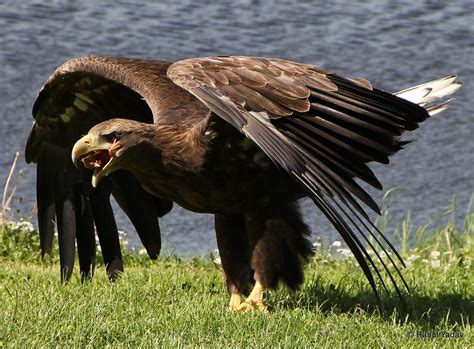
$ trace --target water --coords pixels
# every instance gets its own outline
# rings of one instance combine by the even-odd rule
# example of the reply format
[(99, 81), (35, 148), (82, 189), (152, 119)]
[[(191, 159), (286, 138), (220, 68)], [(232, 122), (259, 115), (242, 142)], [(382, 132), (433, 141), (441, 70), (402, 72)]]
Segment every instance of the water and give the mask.
[[(38, 90), (55, 67), (71, 57), (92, 54), (129, 56), (153, 59), (176, 60), (196, 56), (233, 54), (277, 57), (310, 63), (350, 76), (366, 77), (377, 87), (390, 91), (394, 91), (456, 72), (465, 84), (448, 111), (425, 122), (410, 138), (418, 140), (395, 157), (389, 166), (376, 166), (375, 170), (385, 188), (404, 187), (392, 201), (393, 225), (410, 209), (414, 226), (424, 224), (450, 204), (453, 194), (457, 195), (459, 208), (466, 208), (474, 187), (474, 125), (473, 121), (474, 1), (403, 2), (370, 0), (353, 2), (350, 6), (344, 1), (302, 1), (298, 2), (241, 0), (221, 2), (211, 1), (175, 0), (161, 3), (146, 1), (140, 3), (79, 1), (67, 3), (56, 1), (0, 2), (0, 179), (3, 186), (16, 150), (22, 152), (31, 123), (31, 107)], [(176, 207), (161, 223), (165, 250), (172, 250), (182, 255), (204, 254), (216, 247), (211, 216), (190, 213)], [(22, 159), (20, 166), (24, 171), (14, 205), (26, 217), (34, 205), (35, 167), (26, 165)], [(303, 202), (303, 208), (314, 231), (327, 239), (338, 239), (336, 234), (309, 202)], [(135, 232), (122, 214), (118, 219), (120, 227), (129, 232), (132, 243), (136, 243)], [(380, 201), (382, 193), (371, 190)], [(460, 211), (457, 216), (458, 223), (464, 214)]]

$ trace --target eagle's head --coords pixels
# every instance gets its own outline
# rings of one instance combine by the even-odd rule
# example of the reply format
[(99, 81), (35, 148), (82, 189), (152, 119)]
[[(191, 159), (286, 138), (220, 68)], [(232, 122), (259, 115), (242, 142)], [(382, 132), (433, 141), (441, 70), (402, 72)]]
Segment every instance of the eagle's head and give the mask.
[(96, 187), (102, 177), (119, 169), (128, 169), (130, 162), (134, 158), (141, 145), (145, 144), (147, 140), (151, 140), (153, 134), (151, 130), (152, 125), (126, 119), (111, 119), (96, 125), (89, 130), (88, 134), (79, 139), (75, 144), (72, 150), (72, 161), (77, 167), (81, 160), (85, 167), (94, 170), (92, 181), (92, 185)]

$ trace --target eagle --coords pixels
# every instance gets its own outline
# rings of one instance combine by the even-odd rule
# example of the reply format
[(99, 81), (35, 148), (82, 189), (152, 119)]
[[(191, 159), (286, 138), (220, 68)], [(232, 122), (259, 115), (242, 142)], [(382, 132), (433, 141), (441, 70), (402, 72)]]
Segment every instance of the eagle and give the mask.
[(37, 192), (39, 223), (43, 250), (49, 249), (55, 214), (60, 232), (59, 239), (66, 262), (61, 261), (62, 274), (71, 272), (76, 237), (82, 275), (88, 275), (94, 251), (93, 238), (95, 224), (106, 262), (112, 273), (122, 270), (115, 224), (108, 196), (114, 195), (135, 226), (152, 258), (160, 251), (158, 218), (170, 210), (173, 202), (191, 211), (214, 214), (216, 237), (232, 311), (267, 310), (264, 293), (282, 283), (295, 290), (303, 281), (304, 267), (313, 253), (309, 229), (299, 212), (297, 201), (308, 196), (339, 233), (352, 252), (378, 299), (382, 289), (389, 293), (389, 281), (400, 297), (410, 289), (401, 272), (404, 262), (394, 246), (371, 221), (366, 209), (381, 213), (378, 205), (362, 186), (360, 181), (381, 190), (382, 185), (368, 166), (369, 162), (388, 163), (389, 158), (410, 142), (401, 139), (403, 132), (415, 130), (427, 118), (446, 109), (450, 100), (445, 99), (461, 86), (452, 75), (391, 94), (375, 88), (365, 79), (347, 78), (311, 65), (282, 59), (240, 56), (222, 56), (194, 58), (173, 62), (111, 57), (88, 56), (68, 60), (54, 71), (40, 91), (33, 108), (34, 122), (26, 147), (26, 162), (37, 162)]

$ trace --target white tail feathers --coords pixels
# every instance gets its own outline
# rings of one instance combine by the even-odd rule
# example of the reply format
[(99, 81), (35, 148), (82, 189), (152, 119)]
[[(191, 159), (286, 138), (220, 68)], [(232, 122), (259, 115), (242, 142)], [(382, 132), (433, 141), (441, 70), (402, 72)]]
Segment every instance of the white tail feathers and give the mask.
[(428, 82), (423, 84), (408, 88), (395, 93), (393, 94), (397, 96), (424, 107), (430, 115), (434, 115), (444, 110), (448, 107), (448, 103), (452, 101), (454, 98), (442, 101), (443, 98), (452, 94), (458, 90), (463, 84), (459, 82), (455, 82), (456, 77), (454, 74), (446, 77)]

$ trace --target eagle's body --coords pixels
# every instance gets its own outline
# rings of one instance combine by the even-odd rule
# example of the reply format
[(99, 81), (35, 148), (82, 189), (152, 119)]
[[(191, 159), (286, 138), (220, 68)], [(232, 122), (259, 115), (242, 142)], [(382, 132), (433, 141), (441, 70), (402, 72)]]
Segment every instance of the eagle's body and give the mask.
[[(385, 289), (379, 268), (386, 271), (397, 292), (401, 294), (391, 270), (407, 286), (397, 265), (404, 262), (391, 244), (371, 223), (361, 204), (379, 213), (378, 206), (354, 179), (358, 179), (380, 189), (381, 185), (367, 164), (372, 161), (388, 163), (388, 157), (401, 149), (406, 142), (399, 140), (402, 132), (416, 129), (418, 124), (448, 106), (439, 99), (455, 92), (460, 86), (452, 76), (408, 89), (394, 95), (375, 89), (365, 80), (344, 78), (309, 65), (284, 60), (249, 57), (206, 57), (174, 62), (148, 61), (107, 57), (87, 57), (70, 60), (56, 70), (41, 91), (33, 111), (36, 118), (27, 146), (27, 161), (38, 161), (38, 203), (52, 202), (43, 198), (49, 185), (62, 199), (56, 202), (56, 212), (63, 228), (72, 214), (77, 222), (91, 222), (76, 205), (73, 212), (64, 210), (64, 202), (95, 197), (102, 187), (101, 179), (109, 174), (114, 184), (99, 201), (103, 204), (111, 191), (119, 198), (126, 212), (138, 222), (148, 219), (141, 227), (143, 241), (149, 241), (158, 222), (149, 219), (167, 213), (171, 200), (191, 211), (214, 214), (217, 239), (233, 310), (263, 309), (263, 290), (276, 287), (280, 280), (295, 289), (303, 280), (303, 266), (312, 252), (308, 239), (309, 231), (297, 209), (296, 200), (308, 195), (339, 232), (350, 248), (376, 293), (375, 273)], [(73, 162), (94, 170), (92, 191), (84, 191), (83, 184), (91, 181), (88, 175), (74, 169), (58, 154), (52, 162), (53, 148), (68, 154), (72, 150)], [(59, 169), (59, 185), (41, 179), (42, 171), (53, 168)], [(240, 297), (254, 280), (256, 285), (244, 303)], [(101, 204), (92, 207), (96, 224), (101, 218)], [(39, 218), (52, 217), (50, 211), (42, 209)], [(395, 253), (384, 260), (378, 250)], [(372, 258), (364, 246), (366, 242), (376, 253)], [(123, 170), (133, 175), (128, 185)], [(77, 236), (79, 248), (82, 228), (78, 226)], [(151, 250), (158, 244), (148, 243)], [(373, 262), (376, 257), (382, 266)]]
[[(273, 164), (258, 146), (237, 131), (233, 127), (214, 116), (202, 133), (198, 134), (199, 140), (195, 140), (192, 144), (202, 144), (202, 149), (192, 152), (199, 153), (192, 157), (188, 156), (191, 150), (175, 151), (173, 157), (180, 166), (166, 166), (160, 161), (149, 162), (145, 159), (161, 158), (160, 152), (157, 152), (152, 143), (142, 142), (135, 151), (142, 156), (134, 157), (127, 169), (132, 172), (146, 190), (156, 196), (168, 199), (191, 211), (202, 213), (233, 214), (239, 214), (250, 211), (260, 204), (270, 206), (271, 202), (293, 201), (306, 195), (299, 184), (290, 178)], [(161, 134), (159, 125), (146, 125), (150, 130), (150, 134)], [(173, 145), (161, 144), (161, 152), (173, 152)], [(187, 132), (181, 127), (174, 130), (177, 133)]]

